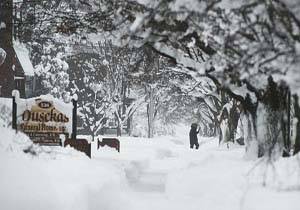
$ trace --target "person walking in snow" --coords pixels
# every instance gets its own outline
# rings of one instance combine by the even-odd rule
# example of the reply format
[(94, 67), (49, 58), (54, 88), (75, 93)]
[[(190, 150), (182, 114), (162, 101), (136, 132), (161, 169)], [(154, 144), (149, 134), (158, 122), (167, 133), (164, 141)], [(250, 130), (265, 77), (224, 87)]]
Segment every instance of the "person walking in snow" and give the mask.
[(193, 149), (195, 144), (197, 150), (199, 147), (199, 145), (197, 135), (198, 134), (200, 129), (197, 131), (197, 125), (198, 124), (194, 123), (191, 125), (191, 129), (189, 133), (190, 141), (190, 148)]

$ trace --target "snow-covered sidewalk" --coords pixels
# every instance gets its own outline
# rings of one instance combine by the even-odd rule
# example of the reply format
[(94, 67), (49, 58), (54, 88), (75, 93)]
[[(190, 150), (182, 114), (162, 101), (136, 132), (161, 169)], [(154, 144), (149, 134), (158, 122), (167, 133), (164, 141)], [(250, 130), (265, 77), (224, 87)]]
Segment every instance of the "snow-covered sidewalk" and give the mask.
[[(288, 167), (288, 174), (278, 174), (271, 183), (279, 183), (262, 187), (264, 166), (259, 166), (252, 170), (256, 162), (244, 160), (244, 148), (233, 146), (228, 149), (225, 145), (220, 147), (216, 139), (202, 138), (199, 150), (189, 150), (186, 137), (161, 137), (149, 140), (137, 138), (121, 137), (121, 153), (106, 147), (96, 151), (96, 145), (93, 143), (92, 160), (71, 149), (63, 150), (48, 149), (37, 156), (22, 155), (16, 152), (12, 152), (1, 144), (0, 157), (0, 201), (2, 210), (29, 209), (91, 210), (142, 210), (154, 209), (161, 210), (251, 210), (298, 210), (297, 203), (300, 197), (300, 192), (296, 185), (300, 183), (297, 179), (299, 172), (298, 157), (288, 160), (279, 160), (275, 167)], [(280, 183), (285, 178), (290, 179), (285, 183)], [(286, 183), (296, 188), (289, 188)], [(1, 136), (1, 142), (5, 136)]]

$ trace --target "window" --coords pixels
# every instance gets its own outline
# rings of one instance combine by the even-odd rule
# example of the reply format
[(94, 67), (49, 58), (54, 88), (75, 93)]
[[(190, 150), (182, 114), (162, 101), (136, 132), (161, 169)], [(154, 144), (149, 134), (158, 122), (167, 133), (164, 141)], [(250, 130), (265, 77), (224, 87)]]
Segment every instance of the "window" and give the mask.
[(32, 95), (33, 91), (33, 82), (31, 78), (26, 78), (25, 87), (25, 92), (27, 97), (30, 97)]
[(22, 80), (20, 79), (15, 79), (15, 81), (16, 89), (20, 90), (22, 86)]

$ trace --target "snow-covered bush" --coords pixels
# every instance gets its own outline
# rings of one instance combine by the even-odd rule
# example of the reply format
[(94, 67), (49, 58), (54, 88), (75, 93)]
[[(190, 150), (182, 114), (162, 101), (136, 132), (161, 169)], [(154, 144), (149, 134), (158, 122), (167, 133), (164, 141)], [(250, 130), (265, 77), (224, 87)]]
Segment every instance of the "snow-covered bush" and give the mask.
[(28, 151), (29, 153), (29, 150), (33, 151), (33, 144), (31, 140), (24, 134), (21, 132), (17, 132), (14, 130), (10, 128), (8, 128), (0, 127), (0, 131), (1, 135), (0, 140), (0, 148), (1, 152), (9, 152), (17, 154), (24, 153), (24, 151)]
[(5, 104), (0, 103), (0, 127), (9, 127), (9, 126), (11, 123), (12, 119), (11, 114), (12, 116), (12, 111), (10, 107)]
[(48, 55), (42, 56), (41, 61), (35, 68), (36, 73), (40, 79), (42, 87), (47, 94), (49, 93), (55, 97), (58, 98), (63, 98), (63, 95), (66, 94), (67, 90), (66, 90), (69, 84), (69, 73), (68, 75), (67, 71), (69, 68), (69, 66), (65, 60), (62, 53), (58, 52), (58, 53), (53, 55)]
[(66, 147), (41, 146), (34, 144), (30, 138), (26, 135), (20, 131), (16, 132), (16, 131), (10, 128), (0, 127), (0, 134), (1, 132), (0, 141), (0, 154), (6, 155), (19, 156), (29, 156), (33, 157), (51, 159), (64, 158), (68, 156), (79, 157), (86, 159), (89, 159), (85, 154), (74, 149), (68, 146)]

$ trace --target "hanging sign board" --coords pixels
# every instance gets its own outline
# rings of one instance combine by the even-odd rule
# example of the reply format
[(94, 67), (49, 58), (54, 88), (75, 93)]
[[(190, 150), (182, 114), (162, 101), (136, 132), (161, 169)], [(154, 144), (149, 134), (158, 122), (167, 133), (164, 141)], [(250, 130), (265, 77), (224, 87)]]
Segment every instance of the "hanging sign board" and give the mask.
[(41, 96), (36, 98), (24, 99), (16, 98), (17, 115), (16, 119), (17, 129), (22, 131), (30, 137), (34, 143), (38, 143), (42, 145), (62, 145), (62, 139), (70, 138), (72, 131), (72, 117), (73, 103), (65, 103), (59, 100), (47, 95), (48, 96)]

